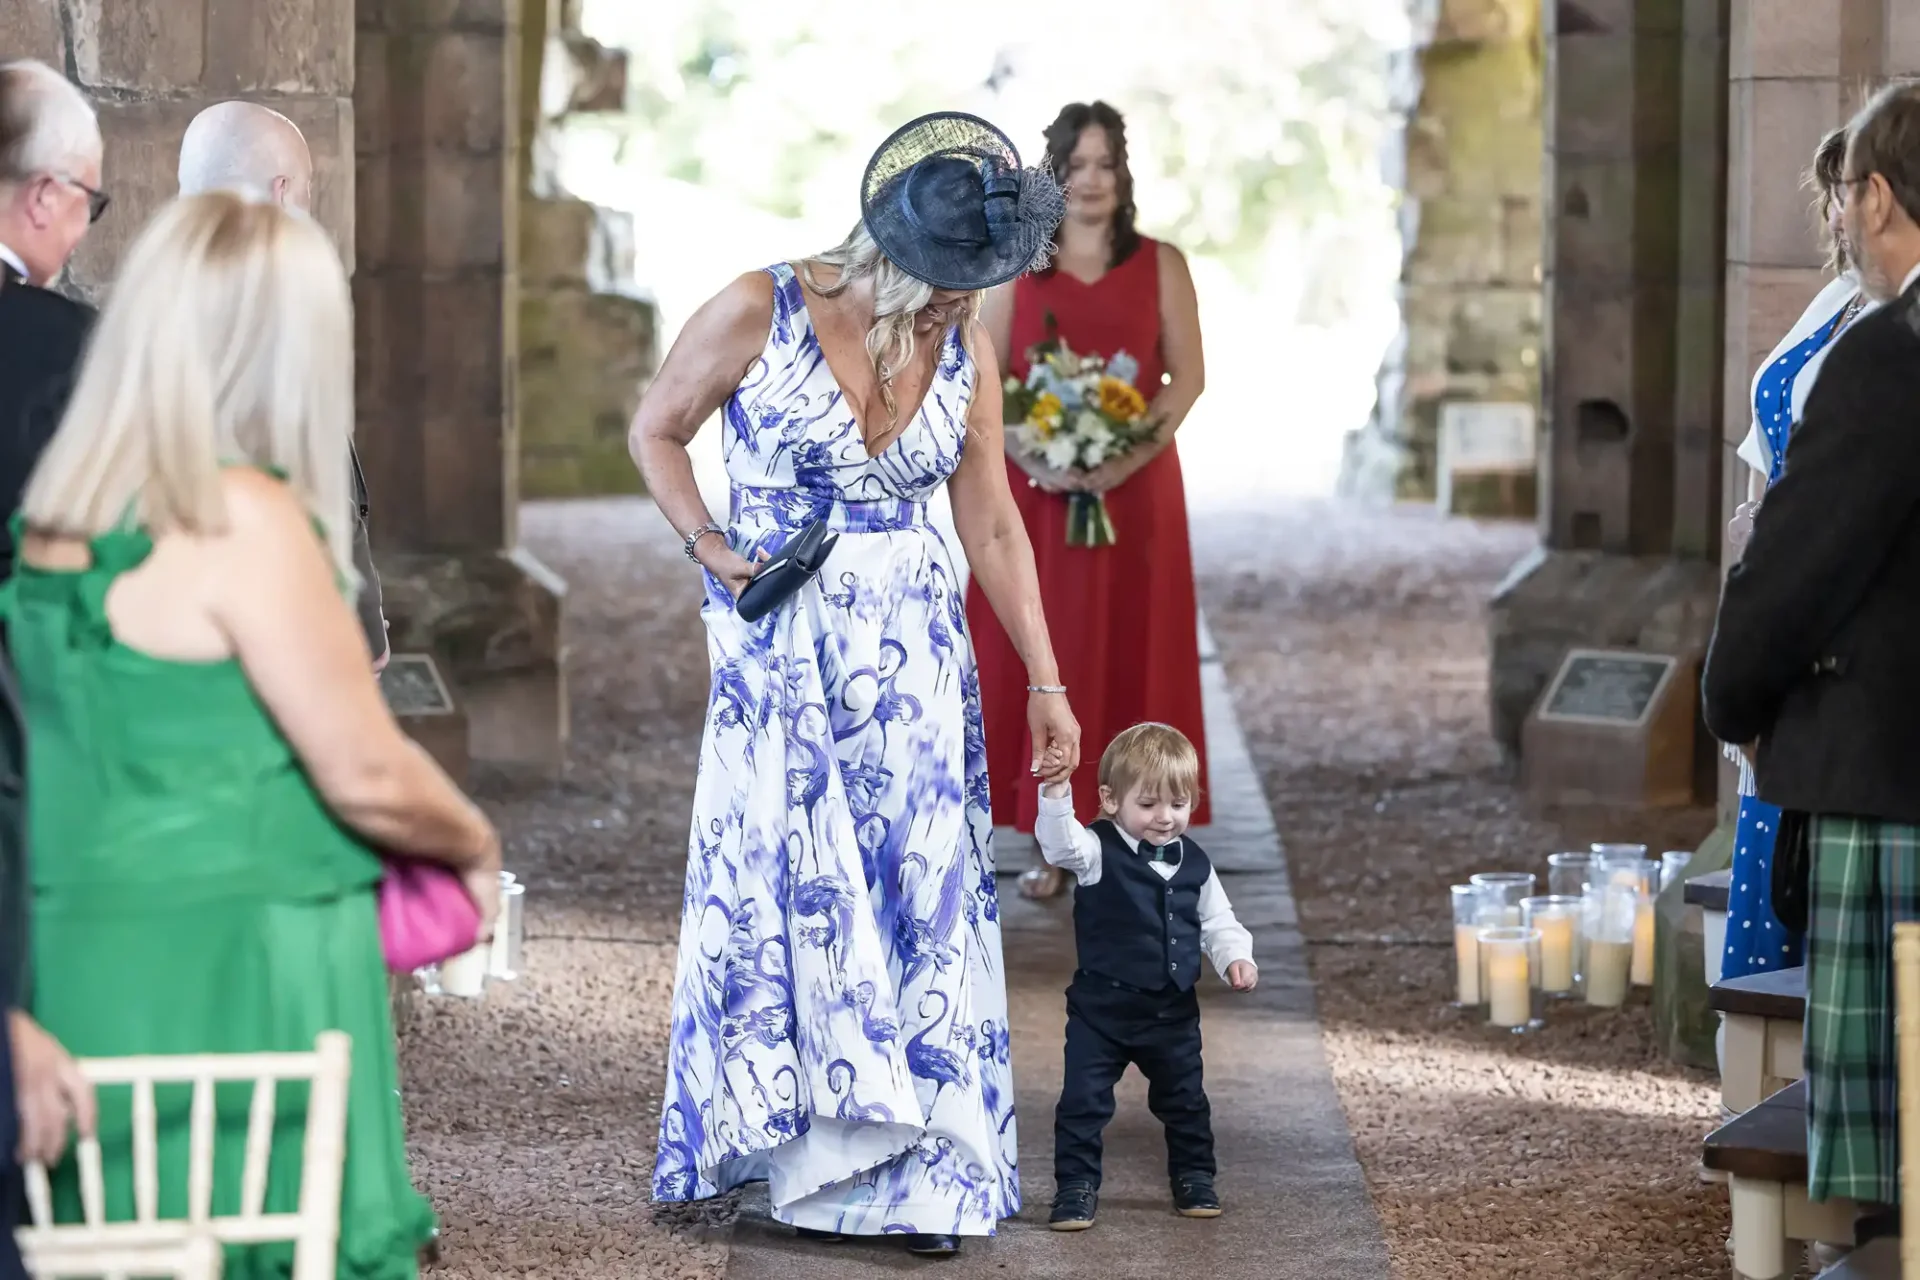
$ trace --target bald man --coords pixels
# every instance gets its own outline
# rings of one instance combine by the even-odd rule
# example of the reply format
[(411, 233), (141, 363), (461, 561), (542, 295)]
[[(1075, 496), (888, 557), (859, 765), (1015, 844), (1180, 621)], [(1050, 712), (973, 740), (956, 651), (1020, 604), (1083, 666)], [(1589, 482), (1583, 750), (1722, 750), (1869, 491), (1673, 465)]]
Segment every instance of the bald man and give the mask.
[[(313, 168), (310, 150), (300, 130), (286, 117), (258, 104), (229, 100), (206, 108), (192, 120), (183, 138), (177, 171), (181, 196), (216, 190), (235, 190), (303, 212), (310, 210), (313, 192)], [(363, 472), (356, 453), (351, 458), (356, 509), (355, 562), (364, 583), (357, 608), (377, 673), (385, 666), (390, 655), (379, 581), (371, 558), (367, 524), (369, 505)]]

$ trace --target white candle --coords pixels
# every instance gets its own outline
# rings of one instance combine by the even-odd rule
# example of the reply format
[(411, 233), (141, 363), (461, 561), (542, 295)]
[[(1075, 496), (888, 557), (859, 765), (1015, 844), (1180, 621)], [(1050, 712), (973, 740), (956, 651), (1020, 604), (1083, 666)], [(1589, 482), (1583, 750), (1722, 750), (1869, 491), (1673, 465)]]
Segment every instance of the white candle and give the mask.
[(471, 998), (481, 996), (484, 991), (492, 954), (492, 943), (480, 943), (469, 950), (442, 963), (439, 972), (439, 985), (444, 994)]
[(1654, 983), (1655, 910), (1652, 900), (1641, 899), (1636, 908), (1631, 964), (1631, 982), (1635, 985), (1648, 986)]
[(1541, 985), (1543, 991), (1558, 994), (1569, 990), (1573, 987), (1574, 964), (1574, 920), (1570, 914), (1547, 914), (1536, 917), (1533, 923), (1540, 933)]
[(1487, 957), (1489, 1012), (1489, 1022), (1504, 1027), (1518, 1027), (1527, 1025), (1531, 1019), (1531, 993), (1526, 952), (1522, 947), (1492, 947)]
[(1455, 933), (1457, 1002), (1464, 1006), (1475, 1006), (1480, 1003), (1479, 974), (1479, 947), (1477, 926), (1470, 924), (1455, 924)]
[(1585, 968), (1586, 998), (1588, 1004), (1603, 1007), (1616, 1007), (1624, 1003), (1628, 989), (1633, 949), (1632, 942), (1610, 942), (1594, 939), (1589, 941)]

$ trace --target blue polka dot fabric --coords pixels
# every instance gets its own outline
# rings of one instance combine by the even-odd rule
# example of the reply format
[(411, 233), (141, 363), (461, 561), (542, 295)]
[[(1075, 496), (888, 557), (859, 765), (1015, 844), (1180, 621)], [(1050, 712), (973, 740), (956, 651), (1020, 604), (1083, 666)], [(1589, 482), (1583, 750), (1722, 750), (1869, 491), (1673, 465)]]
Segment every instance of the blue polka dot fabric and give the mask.
[[(1722, 979), (1801, 965), (1803, 937), (1788, 932), (1771, 907), (1771, 868), (1780, 809), (1753, 796), (1743, 796), (1738, 813), (1730, 888), (1726, 952), (1722, 959)], [(1848, 306), (1804, 341), (1773, 360), (1757, 380), (1754, 411), (1771, 455), (1769, 486), (1782, 475), (1792, 425), (1791, 407), (1794, 382), (1807, 363), (1835, 337), (1855, 310)]]
[(1802, 964), (1802, 936), (1790, 933), (1779, 921), (1771, 906), (1771, 865), (1780, 809), (1750, 796), (1741, 799), (1736, 829), (1729, 895), (1726, 952), (1722, 959), (1721, 974), (1723, 980)]

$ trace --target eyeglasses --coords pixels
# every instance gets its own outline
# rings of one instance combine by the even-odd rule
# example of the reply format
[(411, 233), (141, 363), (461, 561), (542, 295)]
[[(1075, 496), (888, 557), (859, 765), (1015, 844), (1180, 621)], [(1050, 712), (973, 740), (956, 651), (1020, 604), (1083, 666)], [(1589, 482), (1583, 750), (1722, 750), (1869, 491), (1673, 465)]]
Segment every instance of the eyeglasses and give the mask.
[(50, 175), (55, 180), (79, 190), (86, 195), (88, 201), (90, 225), (98, 222), (111, 203), (111, 196), (104, 191), (91, 187), (68, 174), (56, 173)]

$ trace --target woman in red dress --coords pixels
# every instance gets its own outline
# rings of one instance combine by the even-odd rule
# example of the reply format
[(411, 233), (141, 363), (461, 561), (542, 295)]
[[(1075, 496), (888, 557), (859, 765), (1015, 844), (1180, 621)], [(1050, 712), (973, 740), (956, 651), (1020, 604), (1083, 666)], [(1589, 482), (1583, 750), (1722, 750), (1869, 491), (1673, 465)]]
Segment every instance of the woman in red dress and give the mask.
[[(1195, 289), (1183, 255), (1173, 247), (1139, 235), (1121, 115), (1104, 102), (1066, 106), (1045, 134), (1054, 171), (1068, 190), (1068, 210), (1057, 233), (1054, 265), (989, 293), (982, 317), (1010, 376), (1026, 379), (1032, 347), (1055, 335), (1077, 354), (1111, 357), (1123, 351), (1139, 362), (1137, 384), (1158, 427), (1153, 441), (1090, 472), (1057, 472), (1008, 448), (1012, 485), (1034, 549), (1048, 624), (1089, 750), (1072, 784), (1082, 822), (1098, 814), (1097, 760), (1107, 741), (1134, 723), (1159, 720), (1181, 730), (1202, 751), (1202, 793), (1195, 799), (1194, 826), (1209, 822), (1195, 594), (1183, 480), (1173, 437), (1203, 389), (1204, 366)], [(1031, 778), (1025, 667), (984, 597), (970, 585), (966, 612), (977, 656), (994, 821), (1031, 833), (1037, 812), (1037, 789)], [(1112, 546), (1068, 546), (1068, 492), (1103, 492), (1118, 540)], [(1039, 865), (1021, 879), (1028, 897), (1053, 896), (1065, 885), (1059, 870)]]

